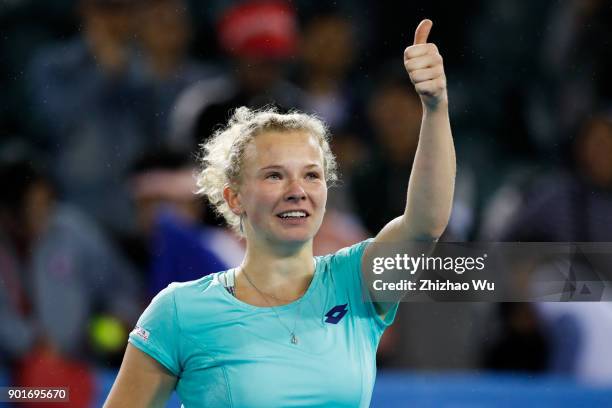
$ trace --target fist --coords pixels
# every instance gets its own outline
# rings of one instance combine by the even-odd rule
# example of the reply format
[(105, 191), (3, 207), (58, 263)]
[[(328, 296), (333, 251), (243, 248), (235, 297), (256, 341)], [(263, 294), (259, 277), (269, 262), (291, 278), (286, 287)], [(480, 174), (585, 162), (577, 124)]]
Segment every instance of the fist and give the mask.
[(406, 48), (404, 52), (404, 65), (415, 88), (420, 97), (423, 104), (426, 108), (435, 108), (442, 103), (446, 104), (448, 100), (446, 86), (446, 79), (443, 64), (443, 60), (435, 44), (426, 42), (433, 24), (431, 20), (425, 19), (418, 26), (415, 32), (414, 40), (414, 44)]

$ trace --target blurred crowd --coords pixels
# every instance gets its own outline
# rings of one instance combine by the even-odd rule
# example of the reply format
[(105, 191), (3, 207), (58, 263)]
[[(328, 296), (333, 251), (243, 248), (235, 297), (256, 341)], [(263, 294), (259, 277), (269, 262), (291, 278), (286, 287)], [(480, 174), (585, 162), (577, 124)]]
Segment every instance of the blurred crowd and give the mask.
[[(19, 385), (74, 381), (87, 399), (91, 366), (119, 366), (127, 334), (152, 296), (172, 281), (189, 280), (239, 264), (244, 247), (203, 200), (193, 195), (198, 146), (240, 106), (298, 109), (319, 115), (330, 127), (343, 181), (330, 190), (328, 211), (315, 243), (315, 254), (325, 254), (372, 236), (387, 222), (403, 212), (407, 182), (418, 141), (421, 106), (402, 64), (402, 49), (411, 44), (414, 28), (423, 17), (434, 20), (432, 36), (445, 60), (458, 165), (454, 206), (445, 241), (612, 241), (612, 79), (611, 75), (612, 6), (605, 0), (516, 2), (508, 0), (377, 2), (362, 0), (326, 2), (267, 0), (62, 0), (58, 1), (12, 0), (0, 4), (3, 36), (0, 40), (0, 181), (0, 365)], [(396, 325), (382, 338), (380, 365), (432, 369), (487, 369), (569, 374), (588, 380), (612, 383), (612, 306), (604, 302), (566, 305), (526, 304), (404, 304)]]

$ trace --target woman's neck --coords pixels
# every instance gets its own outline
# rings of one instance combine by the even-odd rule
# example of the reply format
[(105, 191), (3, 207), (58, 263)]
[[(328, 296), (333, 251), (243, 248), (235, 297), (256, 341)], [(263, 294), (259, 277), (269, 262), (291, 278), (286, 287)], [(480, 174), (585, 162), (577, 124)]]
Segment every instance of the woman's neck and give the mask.
[[(243, 287), (256, 285), (252, 289), (280, 299), (294, 300), (302, 296), (308, 288), (314, 274), (314, 265), (312, 247), (312, 239), (308, 242), (300, 246), (278, 248), (267, 244), (248, 242), (244, 261), (236, 277)], [(240, 276), (246, 273), (248, 277)]]

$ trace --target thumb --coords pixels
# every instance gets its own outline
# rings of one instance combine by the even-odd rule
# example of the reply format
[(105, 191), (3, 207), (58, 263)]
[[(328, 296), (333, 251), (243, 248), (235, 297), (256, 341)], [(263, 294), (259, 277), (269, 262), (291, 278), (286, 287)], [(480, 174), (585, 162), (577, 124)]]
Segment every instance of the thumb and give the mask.
[(433, 23), (430, 19), (423, 19), (420, 23), (416, 29), (414, 37), (414, 45), (427, 43), (427, 39), (431, 30)]

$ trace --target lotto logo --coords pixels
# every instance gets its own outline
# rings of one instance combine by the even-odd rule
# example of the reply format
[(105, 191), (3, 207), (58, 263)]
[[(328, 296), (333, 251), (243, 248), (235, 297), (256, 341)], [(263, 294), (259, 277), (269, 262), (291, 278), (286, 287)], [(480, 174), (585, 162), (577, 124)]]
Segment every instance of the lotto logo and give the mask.
[(348, 311), (347, 307), (347, 303), (342, 305), (338, 305), (329, 310), (325, 315), (328, 318), (324, 321), (327, 323), (336, 324), (345, 316)]

